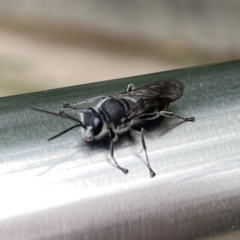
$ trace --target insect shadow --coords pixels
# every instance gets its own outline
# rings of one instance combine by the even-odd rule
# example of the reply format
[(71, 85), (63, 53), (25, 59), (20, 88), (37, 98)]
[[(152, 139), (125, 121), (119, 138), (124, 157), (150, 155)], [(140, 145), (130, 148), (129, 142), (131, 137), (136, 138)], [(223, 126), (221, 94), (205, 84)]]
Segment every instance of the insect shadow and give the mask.
[[(85, 148), (87, 147), (89, 152), (91, 153), (100, 149), (103, 149), (108, 150), (110, 146), (109, 139), (108, 135), (106, 137), (101, 140), (103, 141), (97, 141), (91, 142), (87, 144), (82, 141), (78, 141), (80, 142), (74, 147), (72, 148), (77, 149), (77, 150), (65, 157), (57, 163), (52, 164), (51, 166), (47, 167), (47, 169), (36, 175), (36, 177), (41, 176), (47, 173), (57, 166), (58, 165), (70, 160), (72, 157), (80, 151), (80, 148)], [(146, 123), (141, 126), (146, 130), (147, 134), (147, 138), (157, 138), (161, 137), (178, 126), (185, 122), (184, 120), (181, 121), (172, 125), (170, 125), (170, 121), (169, 121), (163, 117), (158, 118), (154, 120), (153, 119), (150, 125)], [(139, 140), (134, 132), (128, 132), (127, 134), (120, 136), (116, 145), (117, 148), (122, 147), (124, 144), (128, 146), (130, 145), (134, 145), (139, 143)], [(140, 149), (136, 155), (147, 167), (147, 164), (144, 158), (140, 157), (139, 153), (141, 153), (143, 149)], [(115, 167), (116, 167), (114, 164), (109, 161), (108, 160), (109, 163)]]
[[(147, 152), (144, 135), (145, 131), (142, 125), (148, 128), (149, 123), (155, 120), (161, 120), (161, 117), (174, 118), (182, 119), (184, 122), (188, 121), (195, 122), (195, 117), (181, 117), (168, 110), (170, 103), (178, 99), (182, 96), (185, 86), (182, 82), (175, 80), (163, 80), (137, 88), (133, 84), (129, 84), (126, 91), (112, 96), (99, 96), (76, 104), (62, 103), (61, 108), (57, 113), (35, 108), (30, 108), (33, 110), (57, 116), (63, 118), (69, 119), (77, 123), (71, 127), (48, 139), (48, 140), (52, 140), (62, 135), (75, 128), (80, 127), (82, 130), (83, 139), (87, 142), (103, 142), (107, 135), (110, 143), (109, 147), (112, 164), (126, 174), (128, 173), (128, 169), (121, 167), (116, 160), (114, 156), (114, 146), (121, 136), (129, 134), (129, 132), (134, 131), (139, 134), (146, 161), (146, 165), (149, 170), (151, 178), (157, 174), (151, 168)], [(97, 107), (81, 108), (83, 103), (91, 103), (98, 100), (100, 102), (95, 106)]]

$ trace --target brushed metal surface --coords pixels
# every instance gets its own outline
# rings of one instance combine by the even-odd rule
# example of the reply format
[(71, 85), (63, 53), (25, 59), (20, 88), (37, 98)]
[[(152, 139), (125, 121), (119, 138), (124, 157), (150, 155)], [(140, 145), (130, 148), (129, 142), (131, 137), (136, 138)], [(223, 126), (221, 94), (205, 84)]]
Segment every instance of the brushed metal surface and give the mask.
[[(239, 147), (240, 117), (240, 61), (226, 63), (197, 67), (85, 85), (8, 97), (0, 99), (0, 239), (20, 240), (35, 239), (67, 240), (78, 239), (92, 240), (97, 239), (163, 239), (185, 240), (196, 239), (240, 239), (240, 151)], [(155, 178), (150, 178), (148, 170), (143, 162), (144, 154), (141, 150), (140, 138), (136, 135), (123, 137), (115, 149), (115, 157), (122, 166), (129, 169), (129, 174), (125, 175), (108, 163), (108, 143), (87, 144), (82, 141), (79, 129), (74, 130), (51, 142), (45, 141), (50, 137), (73, 124), (68, 120), (29, 110), (29, 106), (53, 111), (57, 110), (62, 101), (75, 102), (99, 95), (110, 95), (125, 90), (128, 84), (132, 82), (139, 86), (162, 79), (177, 79), (185, 83), (186, 89), (182, 97), (171, 105), (170, 109), (180, 116), (196, 116), (196, 123), (185, 123), (166, 131), (181, 121), (174, 119), (164, 119), (149, 126), (145, 138), (152, 167), (157, 174)]]

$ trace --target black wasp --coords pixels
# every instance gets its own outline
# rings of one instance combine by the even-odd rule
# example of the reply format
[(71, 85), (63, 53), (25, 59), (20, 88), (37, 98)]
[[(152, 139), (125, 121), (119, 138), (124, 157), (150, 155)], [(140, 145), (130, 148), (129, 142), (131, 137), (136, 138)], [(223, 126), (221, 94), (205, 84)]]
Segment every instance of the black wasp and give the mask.
[[(44, 110), (32, 108), (30, 109), (69, 119), (78, 123), (77, 124), (50, 138), (48, 140), (54, 139), (77, 127), (82, 127), (83, 137), (86, 142), (98, 141), (109, 135), (110, 139), (110, 155), (115, 164), (115, 166), (127, 175), (128, 170), (120, 166), (114, 157), (114, 144), (117, 140), (118, 136), (133, 130), (140, 133), (142, 146), (146, 157), (146, 164), (150, 172), (151, 177), (155, 177), (155, 173), (151, 168), (147, 154), (147, 150), (144, 138), (144, 130), (142, 126), (147, 122), (155, 119), (161, 116), (168, 117), (176, 117), (181, 119), (184, 121), (195, 121), (195, 117), (186, 118), (178, 116), (171, 112), (167, 111), (169, 104), (182, 96), (185, 87), (182, 82), (175, 80), (163, 80), (139, 88), (135, 88), (134, 84), (128, 84), (127, 91), (113, 96), (99, 96), (76, 104), (62, 103), (61, 108), (58, 113), (51, 112)], [(96, 107), (90, 107), (85, 109), (81, 109), (81, 104), (93, 102), (97, 100), (101, 100)], [(74, 109), (69, 112), (62, 109)], [(74, 113), (74, 117), (69, 113)]]

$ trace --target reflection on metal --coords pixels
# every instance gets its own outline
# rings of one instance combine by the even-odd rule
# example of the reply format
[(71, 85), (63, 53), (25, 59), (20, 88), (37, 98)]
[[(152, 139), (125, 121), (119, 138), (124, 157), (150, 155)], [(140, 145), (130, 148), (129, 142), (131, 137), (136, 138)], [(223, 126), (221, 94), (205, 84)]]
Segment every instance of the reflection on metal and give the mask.
[[(239, 239), (240, 211), (240, 151), (239, 147), (240, 115), (240, 61), (192, 68), (154, 74), (48, 91), (2, 98), (0, 100), (0, 188), (1, 192), (0, 203), (0, 239), (110, 239), (168, 239), (185, 240), (204, 238), (213, 240), (230, 239)], [(145, 153), (140, 152), (141, 144), (138, 136), (124, 136), (116, 147), (115, 155), (120, 164), (130, 170), (127, 176), (108, 164), (108, 144), (104, 142), (93, 144), (86, 144), (81, 140), (80, 131), (77, 129), (51, 142), (45, 140), (71, 125), (70, 121), (30, 111), (29, 106), (53, 111), (57, 110), (61, 102), (75, 102), (99, 95), (109, 95), (125, 90), (127, 84), (133, 82), (137, 87), (161, 79), (177, 79), (185, 83), (186, 89), (183, 96), (169, 107), (171, 111), (184, 116), (196, 116), (196, 122), (177, 125), (180, 121), (167, 119), (156, 122), (147, 129), (146, 140), (150, 160), (157, 177), (151, 179), (143, 162)]]

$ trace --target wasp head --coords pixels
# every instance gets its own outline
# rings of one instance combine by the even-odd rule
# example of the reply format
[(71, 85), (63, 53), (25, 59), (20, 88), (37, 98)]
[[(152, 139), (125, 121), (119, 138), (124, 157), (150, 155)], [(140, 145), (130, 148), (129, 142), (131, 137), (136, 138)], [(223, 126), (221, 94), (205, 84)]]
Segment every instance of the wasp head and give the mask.
[(102, 120), (97, 112), (92, 108), (88, 108), (81, 110), (81, 121), (85, 127), (86, 128), (82, 128), (83, 130), (84, 140), (88, 142), (93, 141), (95, 136), (96, 136), (101, 132), (103, 125), (103, 124)]

